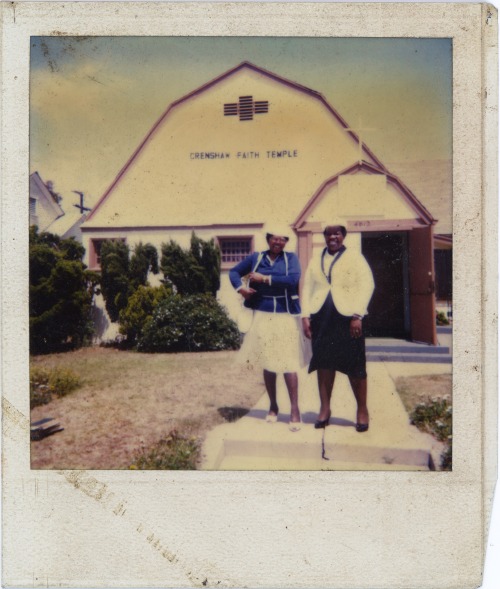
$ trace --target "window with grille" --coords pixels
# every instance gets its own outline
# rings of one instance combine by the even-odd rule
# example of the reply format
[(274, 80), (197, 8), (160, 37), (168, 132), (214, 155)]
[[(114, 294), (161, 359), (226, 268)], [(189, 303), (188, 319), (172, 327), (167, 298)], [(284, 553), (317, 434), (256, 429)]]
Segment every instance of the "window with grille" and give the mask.
[(121, 241), (125, 242), (125, 238), (113, 238), (111, 239), (91, 239), (91, 244), (90, 253), (89, 257), (90, 267), (94, 269), (100, 269), (101, 265), (101, 252), (102, 244), (106, 241)]
[(230, 266), (239, 262), (252, 253), (252, 237), (219, 237), (218, 240), (221, 253), (221, 262), (223, 266)]

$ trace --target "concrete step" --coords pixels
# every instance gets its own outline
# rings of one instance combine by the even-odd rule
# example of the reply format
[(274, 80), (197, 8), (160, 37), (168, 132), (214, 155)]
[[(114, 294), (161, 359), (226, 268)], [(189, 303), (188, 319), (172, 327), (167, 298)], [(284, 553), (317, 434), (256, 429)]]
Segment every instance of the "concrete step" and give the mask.
[[(223, 459), (220, 466), (220, 470), (247, 471), (265, 470), (282, 471), (354, 471), (358, 470), (367, 471), (390, 471), (401, 470), (401, 465), (397, 464), (381, 464), (357, 462), (351, 462), (327, 459), (303, 460), (289, 459), (291, 458), (268, 457), (261, 459), (253, 457), (232, 456), (228, 456)], [(428, 471), (429, 467), (406, 465), (404, 471)]]
[(418, 353), (374, 351), (367, 351), (366, 356), (367, 362), (403, 362), (426, 363), (441, 363), (452, 364), (452, 356), (448, 353), (425, 353), (420, 352)]
[(438, 335), (439, 345), (435, 346), (408, 341), (389, 338), (366, 338), (366, 344), (367, 362), (407, 362), (420, 363), (452, 363), (451, 346), (451, 335), (449, 331), (440, 331)]
[(432, 355), (450, 354), (450, 348), (446, 346), (433, 346), (422, 344), (415, 344), (410, 342), (392, 343), (372, 343), (370, 340), (366, 340), (366, 352), (381, 352), (398, 353), (413, 354), (420, 353)]
[(437, 334), (452, 334), (452, 329), (453, 329), (451, 325), (447, 326), (438, 326), (436, 327), (437, 331)]
[(384, 466), (398, 467), (403, 470), (408, 466), (427, 471), (431, 464), (429, 447), (415, 428), (405, 427), (395, 427), (388, 437), (387, 432), (382, 437), (373, 422), (370, 430), (362, 434), (358, 433), (351, 425), (335, 425), (345, 420), (337, 418), (332, 419), (333, 424), (322, 430), (315, 430), (312, 423), (303, 423), (300, 432), (290, 432), (286, 423), (269, 424), (253, 418), (244, 417), (239, 424), (239, 436), (233, 436), (229, 431), (223, 437), (223, 451), (218, 468), (226, 468), (230, 465), (238, 466), (244, 463), (262, 467), (267, 461), (268, 467), (263, 470), (287, 467), (292, 470), (308, 470), (329, 468), (326, 462), (337, 463), (351, 463), (358, 469), (358, 464), (372, 464), (374, 469), (380, 469)]

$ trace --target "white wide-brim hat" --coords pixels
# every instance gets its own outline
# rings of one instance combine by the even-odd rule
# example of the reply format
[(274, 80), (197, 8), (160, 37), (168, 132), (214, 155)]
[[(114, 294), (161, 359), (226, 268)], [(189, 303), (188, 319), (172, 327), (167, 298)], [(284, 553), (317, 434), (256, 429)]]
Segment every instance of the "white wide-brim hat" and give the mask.
[[(286, 251), (294, 252), (296, 248), (296, 235), (291, 226), (280, 222), (266, 222), (261, 231), (261, 239), (257, 240), (263, 245), (259, 249), (267, 249), (268, 245), (266, 237), (268, 234), (287, 238)], [(256, 241), (256, 246), (258, 246)]]
[(275, 236), (283, 237), (289, 240), (293, 232), (290, 226), (280, 223), (266, 223), (263, 228), (263, 231), (265, 235), (269, 234)]
[(339, 217), (335, 217), (331, 219), (333, 220), (326, 221), (322, 223), (321, 224), (323, 234), (327, 227), (335, 227), (339, 226), (343, 227), (347, 230), (347, 222), (346, 220)]

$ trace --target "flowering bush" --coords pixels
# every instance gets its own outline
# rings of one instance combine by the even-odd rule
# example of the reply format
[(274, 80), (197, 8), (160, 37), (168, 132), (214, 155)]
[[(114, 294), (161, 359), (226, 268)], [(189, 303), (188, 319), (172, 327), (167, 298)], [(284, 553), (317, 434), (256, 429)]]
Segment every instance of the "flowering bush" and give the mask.
[(158, 303), (151, 318), (145, 324), (138, 341), (137, 349), (142, 352), (175, 352), (214, 351), (232, 349), (238, 349), (240, 342), (240, 336), (237, 326), (228, 316), (224, 308), (209, 294), (198, 294), (188, 296), (170, 295)]
[(435, 397), (422, 402), (418, 403), (410, 416), (411, 423), (421, 430), (433, 435), (440, 441), (446, 443), (446, 448), (441, 457), (441, 468), (444, 470), (451, 470), (452, 460), (452, 406), (449, 397)]

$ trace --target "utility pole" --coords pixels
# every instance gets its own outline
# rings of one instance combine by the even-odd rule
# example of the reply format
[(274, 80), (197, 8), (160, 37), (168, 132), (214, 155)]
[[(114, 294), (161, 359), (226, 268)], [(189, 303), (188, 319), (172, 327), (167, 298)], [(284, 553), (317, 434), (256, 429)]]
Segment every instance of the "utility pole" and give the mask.
[(84, 206), (84, 193), (79, 191), (74, 190), (72, 191), (80, 196), (80, 205), (76, 204), (72, 205), (79, 209), (81, 214), (83, 214), (85, 210), (86, 211), (90, 211), (91, 209)]

